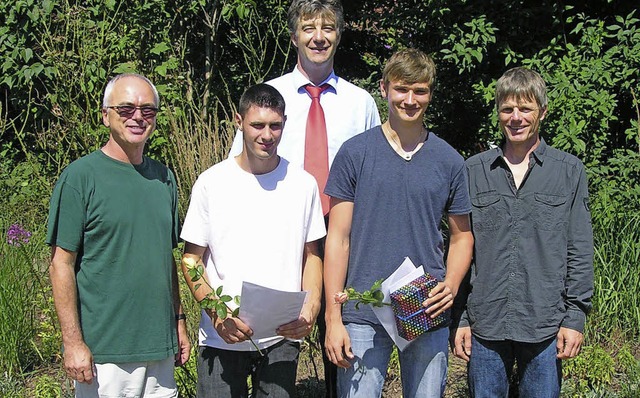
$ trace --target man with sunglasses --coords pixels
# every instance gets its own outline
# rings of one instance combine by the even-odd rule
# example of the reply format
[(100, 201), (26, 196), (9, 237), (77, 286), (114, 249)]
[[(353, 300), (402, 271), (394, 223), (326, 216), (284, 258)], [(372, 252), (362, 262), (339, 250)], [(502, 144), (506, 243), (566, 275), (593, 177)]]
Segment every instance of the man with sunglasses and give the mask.
[(159, 100), (157, 90), (147, 78), (136, 74), (123, 74), (113, 78), (105, 89), (102, 111), (103, 124), (110, 130), (109, 140), (102, 148), (75, 161), (64, 170), (52, 194), (46, 242), (53, 248), (50, 271), (54, 299), (62, 333), (65, 372), (75, 381), (76, 397), (117, 396), (177, 397), (177, 389), (173, 374), (174, 363), (180, 365), (188, 360), (190, 349), (184, 315), (181, 310), (175, 262), (172, 252), (178, 241), (177, 191), (175, 177), (167, 167), (143, 155), (145, 144), (155, 129)]

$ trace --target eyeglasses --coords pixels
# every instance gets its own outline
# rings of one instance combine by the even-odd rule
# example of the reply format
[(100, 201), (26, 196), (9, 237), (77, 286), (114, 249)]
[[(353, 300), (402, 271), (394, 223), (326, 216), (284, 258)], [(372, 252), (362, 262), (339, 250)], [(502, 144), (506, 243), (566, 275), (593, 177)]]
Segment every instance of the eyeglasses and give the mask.
[(158, 112), (158, 108), (150, 106), (139, 106), (139, 107), (128, 105), (117, 105), (115, 106), (107, 106), (106, 108), (114, 109), (120, 117), (130, 118), (134, 115), (136, 110), (139, 109), (141, 114), (144, 118), (151, 118), (156, 116)]

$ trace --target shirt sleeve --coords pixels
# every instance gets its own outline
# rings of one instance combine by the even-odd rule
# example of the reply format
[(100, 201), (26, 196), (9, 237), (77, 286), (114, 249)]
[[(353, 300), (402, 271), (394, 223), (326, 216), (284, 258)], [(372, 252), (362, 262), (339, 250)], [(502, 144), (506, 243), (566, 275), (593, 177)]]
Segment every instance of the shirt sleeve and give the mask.
[(307, 232), (305, 241), (308, 243), (323, 238), (326, 234), (326, 228), (320, 198), (318, 186), (314, 179), (311, 184), (313, 192), (311, 209), (309, 217)]
[(353, 202), (355, 198), (355, 193), (357, 178), (354, 165), (354, 160), (350, 155), (349, 144), (345, 143), (339, 150), (332, 163), (324, 193), (332, 197)]
[(49, 212), (46, 242), (52, 246), (58, 246), (66, 250), (74, 252), (78, 252), (81, 248), (84, 236), (84, 231), (86, 212), (79, 190), (68, 181), (69, 172), (65, 172), (61, 176), (52, 193)]
[(173, 222), (172, 229), (172, 246), (174, 249), (178, 247), (178, 243), (180, 234), (180, 225), (178, 209), (178, 205), (179, 201), (178, 197), (177, 184), (174, 173), (170, 170), (168, 170), (171, 187), (172, 207), (173, 216), (172, 217)]
[(208, 203), (206, 189), (202, 176), (196, 180), (192, 189), (190, 202), (180, 236), (184, 241), (189, 242), (202, 247), (207, 247), (208, 243), (209, 220)]
[(583, 332), (587, 313), (592, 309), (591, 298), (593, 294), (593, 255), (594, 251), (593, 244), (593, 237), (589, 205), (588, 186), (584, 166), (579, 162), (578, 167), (578, 183), (570, 210), (567, 249), (567, 270), (565, 286), (566, 292), (566, 314), (561, 326)]
[(367, 101), (367, 106), (366, 110), (367, 114), (367, 122), (366, 126), (365, 131), (377, 126), (381, 125), (381, 122), (378, 109), (374, 99), (369, 94)]
[(460, 215), (471, 213), (471, 204), (469, 195), (467, 171), (464, 162), (461, 161), (459, 165), (454, 170), (455, 173), (452, 180), (447, 205), (447, 214)]

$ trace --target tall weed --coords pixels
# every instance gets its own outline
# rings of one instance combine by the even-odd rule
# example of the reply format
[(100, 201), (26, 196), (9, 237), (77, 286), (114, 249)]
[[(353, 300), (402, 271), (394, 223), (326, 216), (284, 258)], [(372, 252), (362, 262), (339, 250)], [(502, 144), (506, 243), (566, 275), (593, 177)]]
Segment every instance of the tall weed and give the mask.
[(607, 217), (594, 217), (594, 242), (595, 246), (594, 263), (595, 288), (593, 300), (594, 310), (589, 323), (589, 334), (596, 340), (610, 336), (616, 331), (621, 331), (629, 338), (637, 340), (640, 335), (640, 292), (638, 288), (640, 284), (640, 213), (612, 213)]
[(3, 236), (0, 242), (0, 256), (3, 260), (0, 264), (0, 370), (3, 374), (11, 376), (18, 376), (38, 361), (39, 356), (36, 341), (38, 308), (41, 301), (44, 285), (41, 272), (38, 268), (38, 245), (28, 241), (28, 237), (21, 241), (17, 242), (6, 235), (6, 231), (3, 227)]
[(233, 108), (227, 110), (218, 99), (210, 112), (206, 111), (195, 100), (183, 102), (182, 106), (167, 107), (166, 114), (169, 124), (171, 145), (169, 145), (167, 154), (168, 162), (175, 172), (179, 191), (180, 216), (184, 216), (188, 205), (191, 189), (200, 173), (226, 157), (235, 133), (235, 128), (232, 122), (234, 113)]

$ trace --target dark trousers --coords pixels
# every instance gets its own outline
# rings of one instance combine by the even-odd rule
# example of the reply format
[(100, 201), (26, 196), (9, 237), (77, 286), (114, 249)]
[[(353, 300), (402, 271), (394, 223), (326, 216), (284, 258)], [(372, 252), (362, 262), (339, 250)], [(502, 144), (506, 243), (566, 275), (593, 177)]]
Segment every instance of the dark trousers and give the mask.
[[(324, 368), (325, 388), (325, 398), (337, 398), (337, 366), (330, 361), (326, 355), (325, 344), (326, 329), (325, 314), (326, 304), (323, 292), (321, 299), (321, 308), (318, 316), (316, 322), (318, 329), (318, 337), (321, 349)], [(320, 254), (324, 262), (324, 253), (325, 239), (320, 240)], [(325, 223), (328, 229), (328, 217), (325, 217)]]
[[(199, 348), (199, 354), (197, 360), (198, 383), (197, 388), (197, 397), (202, 398), (218, 397), (229, 398), (261, 397), (278, 398), (296, 397), (296, 376), (300, 343), (284, 340), (274, 345), (262, 350), (266, 354), (262, 358), (257, 351), (231, 351), (204, 346)], [(250, 396), (247, 380), (251, 376), (251, 392)]]

